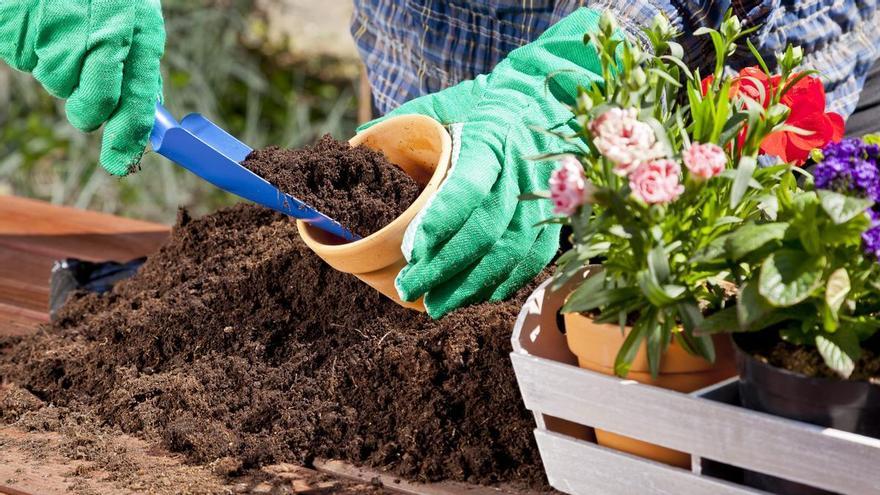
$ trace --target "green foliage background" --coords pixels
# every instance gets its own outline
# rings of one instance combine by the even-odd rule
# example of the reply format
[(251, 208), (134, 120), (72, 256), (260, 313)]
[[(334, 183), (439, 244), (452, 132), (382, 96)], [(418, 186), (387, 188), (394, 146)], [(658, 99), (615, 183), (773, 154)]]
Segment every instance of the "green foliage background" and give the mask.
[[(163, 4), (168, 39), (163, 67), (166, 105), (178, 118), (190, 112), (200, 112), (253, 147), (272, 145), (295, 147), (310, 143), (327, 131), (338, 138), (347, 138), (355, 132), (356, 92), (350, 61), (322, 60), (285, 61), (285, 53), (264, 44), (265, 20), (252, 0), (165, 0)], [(140, 173), (121, 179), (110, 176), (98, 165), (101, 131), (85, 136), (67, 123), (62, 102), (52, 98), (29, 76), (0, 65), (0, 192), (43, 199), (51, 202), (170, 223), (179, 204), (200, 215), (237, 200), (152, 152), (145, 155)]]

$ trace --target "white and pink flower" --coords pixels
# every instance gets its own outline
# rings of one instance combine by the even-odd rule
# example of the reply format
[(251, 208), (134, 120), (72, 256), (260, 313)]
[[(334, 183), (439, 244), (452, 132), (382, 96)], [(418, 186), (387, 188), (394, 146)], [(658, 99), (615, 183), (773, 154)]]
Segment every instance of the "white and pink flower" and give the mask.
[(683, 154), (683, 160), (685, 165), (695, 179), (700, 180), (706, 180), (721, 174), (725, 168), (727, 161), (727, 156), (722, 148), (715, 144), (709, 143), (693, 143)]
[(632, 194), (637, 198), (649, 204), (664, 204), (676, 200), (684, 191), (684, 187), (680, 182), (681, 167), (676, 162), (666, 159), (660, 159), (641, 163), (629, 177)]
[(584, 203), (592, 201), (592, 195), (596, 187), (586, 179), (583, 167), (579, 161), (573, 156), (565, 156), (559, 162), (557, 167), (552, 173), (549, 180), (551, 199), (554, 205), (554, 213), (568, 216), (573, 214)]
[(593, 137), (593, 142), (600, 153), (612, 161), (615, 165), (614, 172), (621, 176), (628, 176), (643, 162), (658, 158), (663, 156), (662, 148), (657, 141), (656, 136), (652, 128), (647, 124), (638, 120), (638, 111), (633, 108), (626, 109), (612, 108), (602, 114), (591, 122), (589, 127)]

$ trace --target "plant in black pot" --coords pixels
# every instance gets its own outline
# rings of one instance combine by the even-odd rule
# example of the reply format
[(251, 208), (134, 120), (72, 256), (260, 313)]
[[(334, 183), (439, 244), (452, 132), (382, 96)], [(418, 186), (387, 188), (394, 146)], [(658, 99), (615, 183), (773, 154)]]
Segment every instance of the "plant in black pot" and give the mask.
[[(772, 221), (743, 225), (705, 253), (728, 266), (739, 282), (735, 304), (705, 320), (699, 330), (709, 333), (739, 331), (732, 336), (737, 348), (741, 401), (745, 407), (841, 430), (880, 438), (880, 305), (880, 173), (878, 169), (879, 146), (868, 137), (864, 140), (846, 139), (813, 153), (816, 164), (800, 189), (790, 171), (766, 202)], [(825, 493), (759, 475), (750, 475), (759, 487), (778, 493)]]

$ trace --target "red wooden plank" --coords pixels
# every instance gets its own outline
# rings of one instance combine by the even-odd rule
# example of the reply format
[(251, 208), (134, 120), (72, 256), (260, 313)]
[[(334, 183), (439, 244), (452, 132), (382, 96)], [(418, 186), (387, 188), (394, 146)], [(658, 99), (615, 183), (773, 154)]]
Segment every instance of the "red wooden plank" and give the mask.
[(33, 332), (40, 324), (48, 321), (49, 278), (54, 260), (72, 257), (92, 261), (125, 261), (153, 253), (167, 238), (169, 229), (163, 225), (71, 208), (51, 205), (40, 201), (8, 196), (0, 196), (0, 335), (21, 335)]

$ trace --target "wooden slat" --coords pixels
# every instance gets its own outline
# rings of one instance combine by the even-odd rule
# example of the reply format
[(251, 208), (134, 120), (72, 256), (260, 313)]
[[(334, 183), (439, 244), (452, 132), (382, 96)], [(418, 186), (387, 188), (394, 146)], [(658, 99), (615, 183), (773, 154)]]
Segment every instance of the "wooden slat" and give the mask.
[(0, 335), (22, 335), (33, 332), (40, 324), (48, 321), (49, 280), (53, 261), (65, 258), (77, 258), (92, 261), (126, 261), (152, 253), (167, 239), (169, 228), (163, 225), (71, 208), (51, 205), (43, 202), (10, 196), (0, 196)]
[(601, 374), (532, 356), (512, 353), (513, 364), (526, 407), (534, 411), (621, 434), (714, 460), (796, 481), (833, 491), (857, 494), (880, 493), (880, 440), (789, 420)]
[(685, 470), (646, 460), (552, 432), (538, 429), (535, 434), (547, 476), (553, 487), (572, 495), (615, 495), (628, 494), (651, 495), (756, 495), (762, 493), (727, 482), (697, 475)]
[(53, 205), (40, 201), (12, 196), (0, 196), (0, 236), (53, 235), (78, 234), (121, 234), (133, 232), (160, 232), (167, 231), (168, 227), (164, 225), (62, 206)]
[(93, 261), (127, 261), (155, 251), (167, 238), (167, 231), (152, 232), (105, 233), (101, 234), (94, 233), (51, 235), (0, 235), (0, 247), (4, 248), (23, 256), (31, 255), (54, 260), (69, 257)]
[[(23, 309), (42, 312), (46, 312), (48, 307), (49, 288), (48, 285), (48, 272), (43, 272), (47, 277), (46, 282), (40, 285), (36, 285), (29, 282), (17, 280), (7, 277), (0, 276), (0, 302)], [(23, 276), (27, 272), (22, 272)]]

